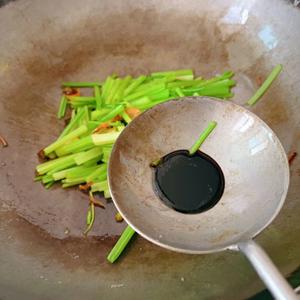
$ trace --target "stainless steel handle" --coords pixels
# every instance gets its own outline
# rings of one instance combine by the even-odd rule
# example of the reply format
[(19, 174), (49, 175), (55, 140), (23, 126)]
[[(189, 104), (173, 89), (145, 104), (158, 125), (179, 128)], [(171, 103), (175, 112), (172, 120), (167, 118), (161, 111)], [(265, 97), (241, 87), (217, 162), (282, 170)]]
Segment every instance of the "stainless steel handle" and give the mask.
[(267, 287), (274, 297), (275, 299), (282, 300), (300, 300), (299, 296), (297, 296), (292, 288), (281, 274), (268, 256), (262, 248), (256, 243), (252, 240), (248, 241), (242, 242), (237, 245), (238, 247), (244, 254), (251, 263), (254, 268)]

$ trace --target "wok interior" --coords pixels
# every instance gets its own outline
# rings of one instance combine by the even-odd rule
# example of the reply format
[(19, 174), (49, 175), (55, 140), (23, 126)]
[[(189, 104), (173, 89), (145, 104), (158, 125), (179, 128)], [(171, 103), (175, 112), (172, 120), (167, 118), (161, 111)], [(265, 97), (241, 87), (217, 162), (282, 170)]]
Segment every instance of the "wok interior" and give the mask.
[[(244, 103), (270, 71), (275, 64), (283, 64), (284, 72), (260, 102), (253, 109), (277, 134), (285, 147), (286, 153), (299, 149), (299, 102), (300, 87), (298, 83), (300, 65), (299, 52), (299, 10), (286, 1), (237, 1), (233, 0), (211, 1), (134, 1), (61, 0), (43, 1), (29, 0), (25, 1), (13, 1), (0, 9), (0, 30), (1, 34), (0, 53), (0, 134), (6, 137), (10, 146), (0, 150), (0, 245), (0, 288), (4, 298), (23, 299), (40, 299), (47, 295), (51, 298), (97, 298), (121, 297), (131, 299), (138, 297), (185, 299), (211, 298), (234, 299), (238, 288), (242, 298), (247, 298), (261, 287), (246, 264), (242, 266), (239, 257), (218, 253), (220, 260), (216, 262), (216, 256), (202, 256), (192, 257), (166, 252), (139, 239), (125, 256), (121, 263), (112, 268), (104, 263), (107, 253), (126, 224), (114, 222), (115, 208), (109, 203), (105, 210), (98, 210), (91, 236), (100, 236), (96, 241), (77, 239), (82, 237), (87, 209), (87, 197), (76, 189), (62, 190), (58, 185), (48, 191), (32, 180), (37, 162), (36, 152), (56, 139), (64, 124), (55, 118), (60, 96), (59, 84), (64, 81), (89, 81), (102, 80), (111, 73), (137, 75), (166, 69), (193, 68), (198, 75), (208, 77), (229, 69), (233, 70), (238, 84), (235, 90), (234, 102)], [(281, 268), (286, 275), (299, 265), (299, 201), (300, 189), (298, 172), (300, 162), (296, 158), (292, 167), (292, 183), (287, 203), (270, 231), (265, 232), (260, 238), (267, 247), (272, 256), (281, 262)], [(111, 289), (111, 284), (116, 284), (116, 277), (125, 284), (125, 288)], [(184, 284), (178, 284), (178, 277), (170, 276), (170, 272), (188, 278)], [(40, 279), (40, 275), (47, 276), (48, 281)], [(222, 276), (230, 273), (232, 280)], [(188, 290), (185, 284), (193, 285)], [(291, 250), (286, 256), (286, 248)], [(55, 284), (60, 279), (63, 284)]]
[[(194, 253), (219, 250), (234, 244), (242, 240), (250, 239), (263, 229), (275, 216), (281, 207), (287, 192), (289, 180), (289, 171), (286, 156), (279, 141), (272, 131), (257, 117), (245, 109), (232, 103), (226, 103), (207, 98), (195, 97), (178, 100), (174, 100), (151, 109), (132, 122), (124, 131), (115, 144), (110, 161), (109, 172), (110, 185), (114, 201), (126, 220), (144, 236), (157, 244), (174, 250)], [(148, 166), (152, 161), (175, 150), (190, 148), (201, 132), (211, 120), (217, 121), (218, 125), (200, 149), (216, 160), (222, 169), (225, 177), (225, 188), (221, 200), (210, 210), (194, 215), (179, 213), (168, 207), (158, 198), (153, 189), (153, 170)]]

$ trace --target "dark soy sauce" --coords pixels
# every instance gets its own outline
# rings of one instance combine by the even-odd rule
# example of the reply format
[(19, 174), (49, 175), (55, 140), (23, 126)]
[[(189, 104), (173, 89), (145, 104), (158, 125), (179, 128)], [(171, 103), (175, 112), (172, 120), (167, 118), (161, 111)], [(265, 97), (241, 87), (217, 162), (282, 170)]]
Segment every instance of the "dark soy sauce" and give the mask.
[(154, 188), (156, 193), (163, 202), (168, 206), (179, 212), (192, 214), (202, 212), (211, 208), (219, 201), (223, 193), (225, 181), (223, 173), (216, 161), (206, 154), (198, 150), (194, 155), (190, 155), (188, 150), (179, 150), (168, 154), (161, 159), (158, 165), (154, 166)]

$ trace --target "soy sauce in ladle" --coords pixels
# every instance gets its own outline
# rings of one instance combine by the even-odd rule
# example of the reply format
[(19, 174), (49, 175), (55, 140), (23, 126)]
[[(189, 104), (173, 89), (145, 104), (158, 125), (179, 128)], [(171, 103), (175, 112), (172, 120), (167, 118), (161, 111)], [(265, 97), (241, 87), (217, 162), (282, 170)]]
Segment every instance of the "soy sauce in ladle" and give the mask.
[(155, 192), (162, 201), (168, 206), (179, 212), (189, 214), (200, 213), (209, 209), (216, 205), (223, 193), (225, 182), (223, 173), (220, 167), (213, 158), (199, 150), (190, 156), (189, 150), (178, 150), (168, 154), (160, 159), (156, 164), (152, 165), (154, 172), (153, 180)]

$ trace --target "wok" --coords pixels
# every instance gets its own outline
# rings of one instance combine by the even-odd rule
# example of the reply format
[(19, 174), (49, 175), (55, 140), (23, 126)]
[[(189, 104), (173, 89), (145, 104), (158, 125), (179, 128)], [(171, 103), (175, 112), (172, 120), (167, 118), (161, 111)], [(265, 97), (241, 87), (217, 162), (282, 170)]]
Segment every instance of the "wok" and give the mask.
[[(299, 150), (299, 87), (298, 80), (300, 63), (299, 52), (299, 9), (286, 0), (254, 1), (121, 1), (57, 1), (17, 0), (0, 8), (0, 134), (7, 139), (9, 146), (0, 150), (0, 298), (5, 299), (109, 299), (197, 299), (245, 299), (264, 287), (245, 259), (235, 253), (194, 256), (169, 252), (151, 244), (139, 237), (135, 240), (116, 265), (107, 264), (105, 257), (125, 226), (114, 222), (115, 207), (109, 203), (106, 210), (97, 210), (96, 223), (89, 239), (82, 239), (87, 203), (86, 196), (74, 189), (66, 190), (56, 187), (49, 191), (32, 181), (37, 160), (36, 152), (54, 140), (64, 125), (55, 117), (60, 95), (59, 85), (62, 81), (99, 80), (112, 73), (136, 75), (153, 71), (182, 68), (193, 68), (199, 75), (208, 76), (230, 69), (235, 70), (237, 83), (233, 102), (243, 104), (275, 64), (282, 63), (285, 70), (271, 89), (252, 110), (274, 130), (282, 143), (286, 153)], [(299, 160), (297, 156), (291, 167), (291, 183), (285, 204), (275, 222), (257, 238), (283, 274), (287, 275), (299, 266), (299, 226), (298, 218), (300, 211)]]

